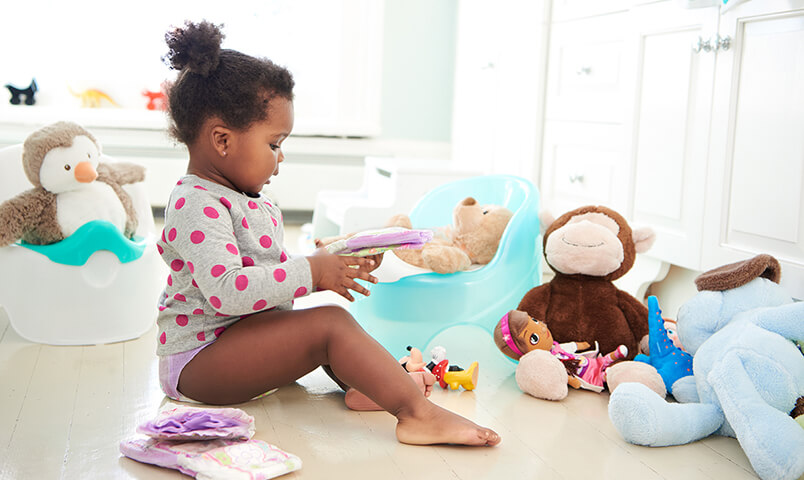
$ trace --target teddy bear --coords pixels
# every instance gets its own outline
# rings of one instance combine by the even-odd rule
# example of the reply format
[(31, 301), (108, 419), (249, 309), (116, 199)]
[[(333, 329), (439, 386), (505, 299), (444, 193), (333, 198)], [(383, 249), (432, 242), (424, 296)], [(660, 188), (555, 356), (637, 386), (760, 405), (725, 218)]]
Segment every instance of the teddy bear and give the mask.
[[(394, 249), (394, 254), (406, 263), (442, 274), (452, 273), (468, 269), (474, 264), (488, 264), (496, 253), (500, 240), (513, 213), (503, 206), (479, 204), (475, 198), (467, 197), (458, 203), (453, 210), (453, 225), (443, 226), (435, 230), (433, 239), (428, 242), (420, 249)], [(410, 218), (404, 214), (397, 214), (388, 221), (388, 227), (396, 227), (413, 228)]]
[(679, 403), (669, 403), (640, 384), (622, 382), (611, 395), (608, 410), (611, 421), (622, 437), (630, 443), (649, 446), (683, 445), (715, 434), (736, 437), (758, 476), (763, 479), (796, 479), (804, 476), (804, 430), (800, 421), (804, 404), (804, 358), (793, 341), (804, 339), (804, 303), (793, 300), (778, 283), (781, 275), (779, 262), (771, 255), (761, 254), (747, 260), (730, 264), (705, 272), (696, 278), (697, 294), (680, 307), (677, 320), (680, 340), (693, 357), (693, 375), (680, 378), (673, 383), (673, 395)]
[(144, 166), (119, 162), (111, 163), (100, 162), (101, 148), (95, 137), (81, 126), (71, 122), (56, 122), (34, 132), (27, 137), (23, 146), (22, 163), (26, 175), (34, 187), (19, 194), (0, 204), (0, 247), (6, 246), (20, 239), (31, 244), (42, 245), (51, 244), (67, 238), (87, 223), (94, 220), (105, 220), (115, 226), (126, 238), (132, 238), (138, 225), (134, 204), (121, 185), (139, 182), (144, 179)]
[[(648, 250), (655, 239), (655, 234), (649, 226), (633, 230), (621, 215), (608, 207), (591, 205), (576, 208), (555, 219), (548, 214), (542, 214), (544, 257), (547, 263), (555, 272), (554, 278), (547, 283), (534, 287), (524, 295), (516, 309), (545, 324), (557, 343), (574, 342), (597, 343), (601, 352), (615, 352), (623, 344), (627, 350), (627, 360), (646, 349), (648, 344), (648, 310), (645, 305), (626, 292), (618, 289), (612, 282), (630, 270), (637, 254)], [(511, 358), (519, 358), (516, 380), (523, 391), (538, 398), (560, 400), (567, 396), (567, 371), (560, 361), (548, 351), (537, 349), (518, 357), (506, 343), (497, 341), (498, 348)], [(643, 383), (663, 397), (666, 393), (663, 380), (655, 368), (647, 363), (620, 361), (607, 369), (607, 383), (618, 368), (619, 379)], [(502, 338), (502, 319), (495, 327), (494, 336)]]

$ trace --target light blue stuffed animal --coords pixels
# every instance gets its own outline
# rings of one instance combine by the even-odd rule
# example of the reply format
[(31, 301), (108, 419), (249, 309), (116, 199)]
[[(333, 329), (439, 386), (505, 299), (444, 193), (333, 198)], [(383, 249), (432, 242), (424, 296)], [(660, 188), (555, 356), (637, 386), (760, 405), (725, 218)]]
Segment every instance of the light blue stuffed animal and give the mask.
[[(715, 434), (736, 437), (757, 474), (763, 479), (797, 479), (804, 475), (804, 428), (789, 415), (799, 398), (804, 396), (804, 357), (793, 341), (804, 339), (804, 302), (796, 302), (776, 283), (760, 274), (778, 281), (779, 265), (773, 257), (762, 255), (750, 260), (725, 266), (702, 275), (696, 281), (700, 292), (680, 308), (678, 316), (679, 338), (693, 357), (693, 376), (681, 378), (673, 386), (673, 395), (680, 403), (669, 403), (641, 384), (627, 383), (619, 385), (610, 397), (608, 416), (626, 441), (637, 445), (658, 446), (682, 445)], [(717, 291), (702, 289), (702, 282)]]

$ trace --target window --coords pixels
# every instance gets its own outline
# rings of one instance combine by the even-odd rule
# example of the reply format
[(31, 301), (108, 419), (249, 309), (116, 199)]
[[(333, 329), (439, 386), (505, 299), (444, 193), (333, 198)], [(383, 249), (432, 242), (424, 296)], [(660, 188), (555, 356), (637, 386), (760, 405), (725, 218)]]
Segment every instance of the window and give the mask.
[(370, 136), (379, 134), (381, 82), (383, 3), (375, 0), (231, 0), (223, 2), (180, 0), (139, 0), (135, 2), (111, 2), (104, 0), (47, 0), (30, 6), (37, 11), (9, 15), (10, 9), (0, 19), (0, 38), (4, 47), (3, 62), (0, 66), (0, 82), (25, 88), (34, 76), (38, 84), (37, 107), (71, 108), (80, 105), (70, 92), (93, 88), (105, 92), (125, 109), (144, 109), (148, 100), (141, 94), (144, 89), (158, 90), (162, 81), (175, 75), (160, 59), (167, 51), (163, 36), (170, 26), (205, 19), (224, 26), (223, 48), (236, 49), (252, 55), (266, 57), (290, 69), (296, 80), (296, 133), (301, 135)]

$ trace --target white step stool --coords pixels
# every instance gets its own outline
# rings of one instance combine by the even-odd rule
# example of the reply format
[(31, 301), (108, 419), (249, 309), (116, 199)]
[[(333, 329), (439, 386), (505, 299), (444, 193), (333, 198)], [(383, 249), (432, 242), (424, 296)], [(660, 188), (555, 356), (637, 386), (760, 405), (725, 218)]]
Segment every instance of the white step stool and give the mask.
[(374, 157), (370, 156), (365, 158), (363, 185), (358, 191), (322, 191), (317, 196), (313, 216), (313, 239), (355, 232), (367, 229), (383, 227), (394, 214), (408, 214), (419, 199), (432, 189), (442, 184), (462, 178), (480, 175), (481, 172), (462, 169), (445, 159), (419, 159), (392, 157)]

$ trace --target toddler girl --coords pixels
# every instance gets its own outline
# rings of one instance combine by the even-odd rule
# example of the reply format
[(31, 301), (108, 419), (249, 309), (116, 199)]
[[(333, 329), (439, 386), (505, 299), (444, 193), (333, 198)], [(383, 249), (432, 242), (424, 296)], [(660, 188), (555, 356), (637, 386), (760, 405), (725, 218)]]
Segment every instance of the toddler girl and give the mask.
[(180, 73), (168, 91), (171, 134), (189, 149), (188, 173), (175, 186), (165, 211), (165, 227), (158, 248), (171, 273), (159, 304), (158, 347), (161, 386), (169, 397), (220, 405), (244, 402), (264, 392), (290, 383), (321, 365), (344, 388), (352, 387), (398, 418), (396, 434), (400, 442), (415, 444), (451, 443), (473, 445), (495, 445), (501, 440), (497, 434), (433, 404), (390, 354), (371, 338), (344, 309), (333, 305), (293, 311), (293, 300), (316, 290), (332, 290), (352, 301), (350, 289), (366, 296), (370, 292), (354, 280), (377, 281), (369, 272), (378, 266), (380, 258), (336, 256), (320, 249), (308, 257), (290, 257), (283, 245), (282, 213), (261, 191), (285, 160), (281, 147), (290, 134), (294, 123), (292, 76), (284, 67), (231, 50), (221, 49), (222, 33), (217, 26), (204, 21), (172, 30), (165, 35), (169, 50), (165, 60)]

